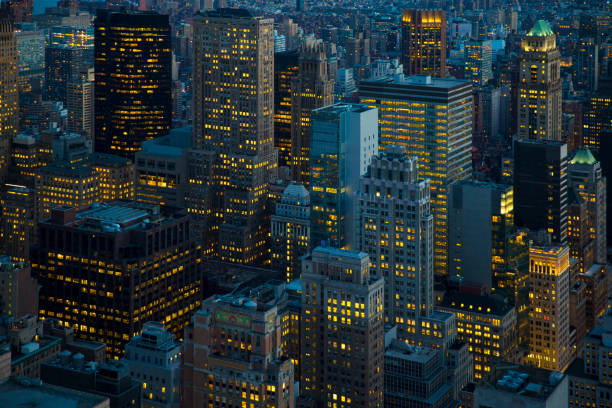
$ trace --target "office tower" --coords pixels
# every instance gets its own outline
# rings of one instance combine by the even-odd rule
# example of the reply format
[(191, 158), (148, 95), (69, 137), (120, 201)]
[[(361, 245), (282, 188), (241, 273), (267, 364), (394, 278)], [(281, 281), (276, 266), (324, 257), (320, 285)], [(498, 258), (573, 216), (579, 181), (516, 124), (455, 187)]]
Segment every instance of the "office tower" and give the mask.
[(576, 191), (572, 186), (568, 191), (568, 224), (567, 228), (568, 244), (570, 251), (570, 257), (576, 259), (580, 272), (582, 272), (589, 268), (594, 263), (594, 252), (595, 242), (591, 237), (587, 223), (587, 203)]
[(38, 285), (36, 280), (32, 278), (30, 266), (23, 262), (16, 262), (6, 255), (0, 256), (0, 313), (4, 315), (8, 315), (14, 318), (19, 318), (28, 315), (37, 315), (38, 311)]
[[(199, 246), (190, 232), (189, 218), (185, 210), (118, 201), (110, 204), (97, 204), (81, 210), (65, 207), (53, 209), (49, 220), (40, 222), (37, 244), (32, 253), (32, 269), (41, 286), (39, 315), (46, 318), (56, 318), (65, 326), (75, 326), (78, 338), (105, 342), (107, 346), (107, 357), (117, 358), (123, 355), (125, 344), (142, 329), (144, 322), (152, 320), (163, 322), (170, 332), (181, 339), (183, 329), (200, 304), (202, 283), (199, 268)], [(50, 269), (48, 265), (64, 265), (61, 269)]]
[(213, 203), (212, 218), (208, 234), (217, 245), (213, 253), (225, 261), (256, 264), (268, 262), (269, 219), (266, 215), (268, 183), (276, 174), (277, 158), (273, 143), (273, 73), (273, 20), (254, 16), (244, 9), (220, 9), (200, 13), (194, 19), (194, 63), (193, 72), (194, 94), (194, 118), (192, 144), (195, 149), (207, 150), (215, 154), (212, 170), (214, 178), (210, 196), (207, 201)]
[(603, 176), (600, 162), (595, 159), (589, 149), (580, 148), (576, 152), (573, 157), (569, 162), (568, 169), (568, 186), (575, 189), (577, 193), (581, 196), (586, 203), (587, 211), (587, 227), (590, 238), (595, 241), (594, 256), (595, 263), (606, 264), (607, 243), (605, 227), (607, 218), (606, 214), (607, 200), (606, 196), (607, 186), (607, 179)]
[(287, 51), (274, 54), (274, 145), (278, 152), (278, 166), (291, 166), (291, 129), (292, 125), (291, 116), (291, 103), (292, 99), (291, 86), (293, 80), (297, 78), (299, 70), (299, 51)]
[(567, 242), (567, 201), (568, 197), (567, 158), (567, 144), (560, 142), (537, 140), (517, 140), (514, 144), (514, 206), (515, 222), (517, 226), (528, 228), (534, 231), (544, 229), (551, 236), (553, 241), (563, 244)]
[(85, 72), (82, 71), (77, 77), (66, 84), (66, 108), (68, 112), (68, 116), (66, 126), (68, 132), (80, 133), (85, 135), (89, 141), (94, 141), (94, 76), (93, 69), (89, 69)]
[(413, 10), (404, 10), (401, 23), (402, 33), (401, 54), (405, 75), (429, 75), (443, 78), (446, 74), (446, 18), (444, 10)]
[(283, 333), (283, 316), (287, 297), (282, 291), (282, 282), (276, 281), (277, 285), (265, 285), (255, 288), (248, 288), (225, 295), (214, 295), (202, 302), (202, 308), (195, 313), (192, 324), (185, 329), (183, 368), (184, 406), (188, 408), (218, 405), (215, 401), (222, 400), (229, 406), (240, 406), (292, 408), (294, 404), (294, 366), (288, 358), (283, 355), (282, 342), (288, 333)]
[(556, 36), (544, 20), (539, 20), (523, 39), (521, 44), (520, 61), (518, 109), (518, 138), (523, 139), (554, 140), (561, 140), (562, 92), (562, 80), (560, 74), (561, 55), (556, 45)]
[(283, 34), (279, 34), (277, 30), (274, 30), (274, 53), (280, 53), (286, 51), (286, 39), (284, 35)]
[(311, 227), (310, 210), (310, 196), (304, 185), (292, 183), (284, 189), (280, 201), (276, 205), (275, 214), (271, 216), (271, 224), (272, 254), (271, 265), (273, 269), (281, 273), (284, 278), (289, 282), (300, 277), (301, 273), (301, 264), (300, 259), (310, 251), (310, 233)]
[(340, 103), (313, 110), (311, 114), (310, 159), (311, 225), (311, 244), (315, 247), (325, 241), (327, 245), (338, 248), (353, 248), (355, 244), (354, 239), (354, 232), (356, 217), (353, 195), (358, 191), (360, 178), (366, 171), (373, 155), (377, 154), (378, 146), (377, 109), (360, 104)]
[(479, 40), (472, 40), (465, 43), (465, 78), (472, 81), (473, 87), (481, 87), (486, 85), (489, 80), (493, 78), (492, 65), (493, 56), (491, 40), (477, 41)]
[(333, 404), (348, 407), (383, 407), (383, 392), (384, 318), (383, 313), (384, 279), (370, 275), (369, 256), (362, 252), (349, 251), (326, 247), (317, 247), (304, 262), (302, 272), (302, 316), (303, 326), (301, 344), (302, 377), (300, 394), (308, 396), (315, 402), (315, 406), (327, 406)]
[(14, 33), (17, 41), (18, 65), (18, 87), (20, 98), (23, 102), (28, 101), (23, 97), (27, 94), (36, 93), (40, 93), (42, 89), (45, 72), (45, 50), (46, 36), (44, 31), (40, 30), (23, 30)]
[(68, 96), (67, 89), (68, 83), (79, 78), (83, 61), (83, 49), (62, 44), (55, 46), (47, 46), (45, 50), (45, 82), (44, 97), (46, 100), (59, 101), (66, 105)]
[(592, 95), (584, 108), (585, 110), (583, 118), (583, 146), (596, 151), (600, 150), (601, 138), (605, 132), (612, 129), (612, 97), (608, 92), (602, 91)]
[(53, 47), (64, 44), (71, 47), (76, 47), (83, 50), (83, 60), (88, 66), (93, 64), (94, 50), (94, 29), (91, 25), (83, 26), (75, 26), (59, 25), (49, 28), (48, 41), (49, 46)]
[(142, 332), (130, 340), (126, 345), (126, 352), (122, 361), (126, 363), (132, 378), (142, 384), (142, 395), (145, 405), (149, 404), (158, 408), (179, 408), (181, 403), (181, 363), (183, 351), (182, 344), (176, 341), (173, 334), (167, 331), (162, 323), (156, 322), (148, 322), (143, 325)]
[(99, 364), (84, 361), (84, 356), (80, 353), (72, 354), (68, 351), (62, 351), (59, 358), (48, 361), (41, 365), (41, 380), (45, 383), (68, 389), (78, 390), (85, 393), (104, 396), (108, 399), (109, 408), (137, 408), (141, 406), (141, 392), (140, 383), (131, 376), (126, 363), (112, 360)]
[(583, 359), (576, 359), (569, 367), (566, 373), (569, 378), (569, 408), (577, 408), (587, 406), (606, 406), (611, 402), (612, 388), (610, 384), (612, 373), (608, 369), (609, 355), (612, 349), (608, 340), (612, 334), (612, 316), (608, 312), (598, 323), (587, 335), (584, 341), (584, 354)]
[(25, 262), (29, 261), (30, 251), (30, 246), (34, 242), (36, 235), (36, 228), (37, 218), (35, 202), (35, 191), (31, 188), (24, 186), (6, 184), (4, 189), (0, 203), (2, 210), (2, 216), (0, 219), (0, 235), (2, 246), (2, 251), (16, 261)]
[(346, 55), (345, 56), (345, 68), (351, 68), (361, 65), (369, 65), (370, 61), (370, 38), (363, 38), (363, 33), (360, 33), (354, 37), (350, 37), (346, 39), (345, 44)]
[(569, 311), (570, 276), (569, 249), (565, 246), (537, 247), (532, 245), (529, 252), (530, 313), (530, 330), (529, 353), (525, 360), (526, 364), (555, 371), (564, 371), (571, 362), (572, 354), (572, 348), (570, 342)]
[(167, 134), (170, 128), (171, 118), (171, 60), (170, 29), (168, 17), (151, 12), (102, 10), (97, 13), (95, 24), (95, 88), (94, 92), (95, 130), (95, 151), (119, 155), (133, 160), (143, 141)]
[(471, 385), (461, 391), (461, 407), (468, 408), (494, 407), (564, 408), (568, 408), (568, 376), (560, 372), (552, 372), (545, 369), (515, 364), (508, 364), (504, 362), (495, 366), (492, 370), (491, 381)]
[(514, 203), (512, 186), (474, 181), (460, 181), (452, 186), (450, 191), (449, 208), (449, 274), (463, 277), (465, 281), (483, 284), (492, 289), (495, 274), (505, 271), (508, 262), (506, 258), (508, 254), (506, 250), (509, 236), (512, 232), (514, 224), (514, 216), (513, 209)]
[(518, 347), (517, 318), (516, 310), (512, 305), (492, 296), (485, 296), (461, 292), (447, 292), (438, 306), (439, 309), (457, 315), (457, 339), (468, 344), (474, 360), (474, 377), (476, 381), (485, 380), (491, 373), (493, 367), (496, 362), (519, 362)]
[[(434, 216), (434, 273), (446, 274), (448, 266), (448, 202), (450, 185), (457, 181), (470, 179), (472, 171), (471, 150), (472, 120), (472, 94), (470, 82), (451, 79), (442, 79), (416, 76), (403, 78), (399, 76), (393, 79), (386, 78), (375, 81), (365, 81), (360, 84), (360, 102), (378, 108), (380, 133), (379, 138), (380, 150), (384, 150), (389, 145), (405, 146), (408, 156), (417, 156), (419, 167), (419, 178), (430, 178), (432, 211)], [(405, 114), (408, 108), (410, 115)]]
[(310, 175), (311, 126), (312, 126), (311, 112), (315, 109), (329, 105), (334, 102), (334, 83), (328, 79), (326, 50), (323, 41), (308, 37), (300, 48), (299, 67), (298, 75), (291, 81), (291, 163), (293, 180), (308, 186)]
[(14, 34), (12, 25), (5, 11), (0, 11), (0, 99), (2, 102), (2, 109), (0, 109), (0, 184), (4, 184), (6, 180), (10, 158), (10, 146), (13, 137), (17, 134), (18, 118), (18, 64), (17, 41)]
[(451, 384), (447, 380), (447, 368), (444, 363), (443, 352), (439, 350), (408, 345), (400, 340), (392, 340), (385, 350), (384, 361), (384, 405), (391, 407), (403, 407), (418, 406), (425, 400), (432, 407), (450, 407), (457, 403), (453, 398), (453, 390)]
[(429, 180), (418, 179), (417, 158), (407, 158), (402, 147), (389, 147), (386, 152), (374, 157), (367, 173), (362, 177), (358, 194), (355, 198), (359, 220), (355, 233), (357, 238), (356, 247), (369, 255), (371, 263), (371, 273), (385, 279), (384, 311), (386, 324), (398, 326), (397, 336), (401, 339), (412, 337), (420, 325), (421, 317), (429, 317), (433, 310), (433, 217), (431, 213)]

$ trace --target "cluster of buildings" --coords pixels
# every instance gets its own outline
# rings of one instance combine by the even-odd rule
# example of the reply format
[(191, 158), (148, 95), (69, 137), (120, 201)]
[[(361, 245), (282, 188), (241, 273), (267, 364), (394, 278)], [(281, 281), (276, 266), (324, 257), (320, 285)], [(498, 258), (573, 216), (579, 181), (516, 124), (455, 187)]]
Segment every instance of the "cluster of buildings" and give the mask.
[(603, 2), (509, 4), (499, 0), (392, 2), (243, 2), (239, 0), (168, 2), (162, 0), (87, 2), (64, 0), (38, 14), (29, 0), (8, 0), (0, 9), (0, 406), (165, 407), (345, 407), (601, 407), (611, 404), (608, 377), (612, 329), (607, 238), (609, 157), (612, 151), (612, 8)]

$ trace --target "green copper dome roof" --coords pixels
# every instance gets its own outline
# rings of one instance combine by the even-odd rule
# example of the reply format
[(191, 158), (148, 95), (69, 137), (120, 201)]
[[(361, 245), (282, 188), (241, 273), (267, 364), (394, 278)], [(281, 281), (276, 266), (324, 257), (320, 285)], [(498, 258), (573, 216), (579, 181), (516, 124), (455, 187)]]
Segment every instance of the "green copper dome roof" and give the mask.
[(533, 36), (544, 37), (554, 35), (553, 31), (545, 20), (538, 20), (533, 27), (528, 33), (528, 36)]
[(589, 149), (585, 148), (581, 148), (576, 151), (576, 152), (574, 156), (571, 160), (571, 164), (585, 164), (592, 165), (598, 162)]

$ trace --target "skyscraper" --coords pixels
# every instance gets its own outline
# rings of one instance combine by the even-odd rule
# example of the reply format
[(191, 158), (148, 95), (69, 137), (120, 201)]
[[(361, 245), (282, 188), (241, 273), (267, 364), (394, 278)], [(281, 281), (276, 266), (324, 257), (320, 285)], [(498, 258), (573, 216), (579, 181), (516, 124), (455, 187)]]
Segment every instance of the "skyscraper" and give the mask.
[(95, 22), (95, 151), (119, 155), (132, 159), (143, 141), (167, 134), (170, 128), (172, 107), (171, 100), (171, 61), (170, 28), (167, 16), (151, 12), (99, 10)]
[(569, 324), (570, 315), (569, 300), (570, 290), (569, 286), (570, 276), (569, 249), (565, 246), (554, 246), (550, 247), (531, 247), (529, 254), (530, 308), (530, 330), (529, 353), (525, 361), (530, 365), (551, 370), (564, 371), (571, 361), (570, 329)]
[(373, 81), (365, 81), (360, 84), (360, 102), (379, 109), (379, 149), (384, 150), (389, 145), (405, 146), (407, 155), (418, 157), (419, 178), (429, 178), (431, 182), (431, 201), (434, 218), (434, 272), (444, 275), (447, 271), (448, 233), (448, 208), (449, 188), (456, 181), (470, 179), (472, 172), (471, 152), (472, 126), (472, 88), (470, 82), (453, 79), (444, 79), (419, 76), (408, 77), (384, 78)]
[(587, 209), (587, 227), (590, 238), (595, 241), (594, 256), (595, 263), (607, 264), (607, 249), (606, 226), (607, 218), (606, 214), (607, 202), (606, 192), (607, 188), (607, 180), (602, 174), (601, 164), (595, 158), (588, 149), (581, 148), (576, 151), (568, 166), (568, 183), (570, 188), (574, 188), (586, 203)]
[(17, 42), (14, 34), (13, 27), (5, 10), (0, 11), (0, 101), (2, 101), (2, 107), (0, 110), (0, 184), (5, 184), (10, 158), (10, 146), (12, 142), (12, 138), (17, 134), (18, 116), (18, 71)]
[(293, 80), (297, 77), (299, 70), (299, 51), (287, 51), (274, 54), (274, 145), (278, 152), (278, 166), (291, 166), (291, 129), (292, 125), (291, 114), (291, 103), (292, 99), (291, 86)]
[(520, 59), (518, 107), (518, 138), (523, 139), (562, 140), (562, 80), (560, 74), (561, 55), (556, 43), (556, 36), (544, 20), (539, 20), (522, 40)]
[(266, 213), (269, 180), (276, 174), (277, 158), (273, 143), (273, 73), (273, 19), (254, 16), (245, 9), (219, 9), (201, 12), (194, 19), (194, 65), (193, 69), (194, 105), (193, 148), (216, 152), (216, 157), (213, 166), (214, 183), (209, 201), (213, 203), (215, 219), (207, 234), (218, 234), (218, 246), (216, 253), (222, 260), (245, 263), (262, 263), (268, 260), (268, 236), (270, 223)]
[(488, 81), (488, 80), (493, 78), (492, 65), (492, 61), (493, 57), (492, 52), (492, 44), (490, 40), (479, 41), (473, 40), (465, 43), (465, 79), (471, 79), (474, 87), (483, 87)]
[(334, 82), (329, 79), (327, 69), (327, 56), (323, 41), (308, 37), (300, 48), (299, 67), (298, 75), (292, 80), (291, 87), (291, 163), (293, 180), (308, 185), (310, 176), (311, 122), (311, 110), (332, 104), (334, 100)]
[(358, 189), (361, 175), (365, 174), (372, 157), (378, 150), (377, 109), (361, 104), (338, 103), (314, 110), (311, 115), (310, 184), (311, 196), (311, 241), (314, 248), (324, 241), (328, 245), (338, 248), (355, 248), (354, 235), (356, 216), (353, 196)]
[(2, 216), (0, 226), (0, 236), (2, 247), (2, 252), (10, 256), (13, 260), (21, 262), (28, 262), (30, 255), (30, 248), (36, 237), (35, 233), (36, 229), (37, 218), (35, 201), (36, 199), (34, 190), (25, 186), (11, 185), (5, 185), (0, 204), (2, 208)]
[(200, 304), (202, 283), (199, 268), (199, 245), (190, 231), (189, 218), (185, 210), (126, 202), (115, 202), (111, 204), (94, 205), (84, 210), (63, 207), (53, 209), (51, 219), (40, 223), (37, 245), (32, 254), (32, 269), (41, 286), (39, 314), (44, 318), (57, 318), (62, 325), (75, 327), (75, 334), (82, 339), (100, 341), (107, 344), (107, 358), (123, 356), (126, 343), (142, 329), (144, 323), (151, 320), (163, 322), (169, 331), (181, 339), (184, 328)]
[(311, 228), (310, 209), (310, 195), (302, 184), (291, 183), (283, 192), (281, 199), (276, 205), (275, 214), (271, 216), (272, 257), (271, 262), (272, 269), (279, 272), (285, 277), (287, 282), (300, 277), (301, 271), (300, 258), (310, 252), (310, 234)]
[(83, 48), (74, 47), (64, 44), (53, 46), (47, 46), (45, 50), (45, 84), (44, 97), (46, 100), (59, 101), (66, 105), (68, 94), (68, 83), (77, 80), (81, 72), (81, 67), (83, 64)]
[(551, 237), (554, 242), (565, 244), (567, 240), (568, 202), (567, 145), (561, 142), (534, 140), (516, 140), (514, 146), (514, 209), (516, 225), (534, 230), (545, 230)]
[(94, 74), (92, 69), (88, 69), (82, 72), (74, 79), (68, 82), (66, 86), (66, 107), (68, 114), (66, 131), (84, 134), (89, 140), (93, 141), (94, 133)]
[(303, 324), (301, 347), (302, 382), (300, 394), (310, 396), (317, 406), (337, 406), (370, 408), (383, 406), (383, 382), (384, 320), (383, 313), (384, 279), (370, 275), (369, 258), (364, 252), (346, 251), (327, 247), (317, 247), (302, 268), (302, 318)]
[(386, 324), (398, 326), (398, 338), (403, 339), (412, 336), (420, 326), (421, 317), (429, 317), (433, 310), (433, 220), (430, 201), (430, 181), (418, 179), (417, 159), (404, 156), (404, 149), (400, 147), (388, 147), (386, 152), (374, 157), (367, 174), (362, 177), (356, 200), (359, 222), (356, 226), (357, 248), (369, 255), (371, 263), (371, 273), (385, 279), (384, 311)]
[(472, 181), (462, 181), (452, 185), (449, 203), (449, 274), (461, 276), (467, 281), (486, 285), (491, 290), (495, 274), (506, 270), (508, 253), (506, 249), (511, 231), (514, 225), (513, 210), (513, 187), (505, 185)]
[(446, 19), (444, 10), (412, 10), (404, 10), (401, 23), (402, 31), (402, 45), (401, 49), (404, 71), (405, 75), (429, 75), (443, 78), (446, 74)]

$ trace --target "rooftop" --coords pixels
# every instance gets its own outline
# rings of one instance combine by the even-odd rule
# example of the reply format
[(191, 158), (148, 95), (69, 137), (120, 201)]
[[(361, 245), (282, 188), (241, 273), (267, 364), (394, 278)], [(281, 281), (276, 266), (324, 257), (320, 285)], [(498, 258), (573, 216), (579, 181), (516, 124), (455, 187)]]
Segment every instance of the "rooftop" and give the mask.
[(27, 381), (23, 380), (19, 381), (11, 380), (0, 385), (0, 406), (5, 407), (51, 408), (88, 408), (109, 407), (108, 398), (60, 387), (48, 385), (41, 385), (39, 381), (33, 380)]
[(395, 85), (414, 86), (436, 88), (445, 89), (449, 89), (465, 85), (470, 85), (470, 82), (462, 79), (458, 79), (450, 77), (442, 78), (419, 75), (408, 76), (401, 74), (393, 76), (388, 76), (372, 80), (361, 81), (362, 84), (390, 83)]
[(482, 296), (465, 292), (451, 291), (446, 294), (439, 305), (442, 308), (446, 308), (456, 310), (462, 310), (471, 313), (487, 314), (502, 317), (509, 313), (513, 308), (513, 306), (504, 302), (503, 301), (492, 296)]
[(177, 157), (181, 157), (183, 154), (183, 149), (191, 147), (191, 127), (183, 127), (170, 130), (168, 135), (163, 136), (143, 142), (141, 152), (136, 153), (136, 157), (147, 155), (153, 155)]
[(350, 250), (338, 249), (340, 248), (326, 247), (318, 246), (312, 251), (313, 256), (315, 253), (326, 254), (333, 256), (349, 258), (358, 259), (362, 259), (369, 256), (367, 253), (358, 251)]
[(376, 109), (363, 104), (353, 103), (346, 103), (342, 102), (323, 107), (313, 110), (313, 112), (328, 113), (336, 114), (344, 112), (351, 112), (360, 113)]
[(548, 24), (545, 20), (538, 20), (532, 28), (528, 33), (527, 35), (530, 36), (545, 37), (554, 35), (554, 33)]
[(146, 211), (139, 208), (135, 208), (126, 206), (100, 205), (96, 206), (93, 206), (89, 209), (78, 213), (77, 218), (109, 222), (123, 225), (143, 219), (149, 216), (149, 212)]
[(570, 161), (570, 164), (581, 164), (592, 165), (597, 163), (597, 159), (593, 155), (591, 151), (587, 148), (580, 148), (576, 150), (576, 151), (573, 157)]
[(547, 399), (553, 392), (566, 375), (562, 373), (528, 366), (501, 363), (491, 371), (493, 372), (492, 384), (486, 383), (481, 383), (478, 387), (491, 388), (532, 398), (539, 399)]

